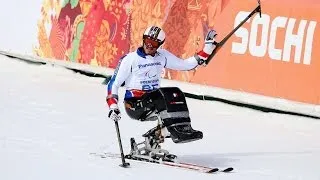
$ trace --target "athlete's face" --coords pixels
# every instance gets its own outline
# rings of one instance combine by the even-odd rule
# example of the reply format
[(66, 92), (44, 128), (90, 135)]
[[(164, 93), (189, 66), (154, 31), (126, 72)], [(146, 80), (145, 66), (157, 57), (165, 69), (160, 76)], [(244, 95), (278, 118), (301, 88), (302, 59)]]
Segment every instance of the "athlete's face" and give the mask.
[(157, 41), (150, 38), (144, 38), (143, 45), (144, 43), (143, 47), (146, 54), (154, 56), (156, 52), (160, 45), (160, 42)]

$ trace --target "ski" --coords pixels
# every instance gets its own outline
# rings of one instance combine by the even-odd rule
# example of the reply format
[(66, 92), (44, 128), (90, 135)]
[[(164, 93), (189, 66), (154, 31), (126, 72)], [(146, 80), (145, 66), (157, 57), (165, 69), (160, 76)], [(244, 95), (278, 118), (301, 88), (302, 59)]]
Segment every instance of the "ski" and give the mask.
[[(161, 164), (167, 166), (169, 166), (183, 169), (196, 171), (198, 172), (211, 174), (213, 173), (222, 172), (227, 173), (232, 171), (235, 169), (232, 167), (230, 167), (222, 169), (216, 167), (212, 167), (196, 164), (189, 163), (183, 162), (175, 162), (165, 161), (160, 159), (160, 160), (149, 158), (147, 158), (143, 156), (136, 155), (134, 156), (126, 155), (125, 158), (129, 160), (136, 161), (144, 162), (148, 163)], [(92, 155), (97, 156), (101, 158), (119, 158), (121, 157), (120, 154), (112, 153), (89, 153)]]

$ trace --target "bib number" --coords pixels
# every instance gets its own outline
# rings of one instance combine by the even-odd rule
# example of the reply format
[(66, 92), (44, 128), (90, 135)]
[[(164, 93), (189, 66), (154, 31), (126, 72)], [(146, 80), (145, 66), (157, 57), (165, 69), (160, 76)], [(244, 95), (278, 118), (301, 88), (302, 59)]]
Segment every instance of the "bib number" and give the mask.
[(151, 85), (144, 85), (142, 86), (142, 90), (144, 90), (148, 91), (156, 89), (158, 86), (158, 84), (153, 84)]

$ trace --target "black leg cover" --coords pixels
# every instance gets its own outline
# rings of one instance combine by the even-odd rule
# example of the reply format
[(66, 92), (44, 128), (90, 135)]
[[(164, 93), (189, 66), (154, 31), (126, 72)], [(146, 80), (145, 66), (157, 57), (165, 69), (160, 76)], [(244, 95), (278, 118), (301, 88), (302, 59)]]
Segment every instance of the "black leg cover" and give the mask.
[(194, 130), (191, 125), (191, 121), (189, 115), (189, 113), (184, 94), (179, 88), (175, 87), (167, 87), (165, 88), (161, 88), (154, 92), (153, 93), (153, 98), (155, 106), (163, 123), (163, 125), (167, 128), (170, 133), (173, 142), (178, 143), (184, 143), (201, 139), (203, 138), (203, 133), (200, 131)]

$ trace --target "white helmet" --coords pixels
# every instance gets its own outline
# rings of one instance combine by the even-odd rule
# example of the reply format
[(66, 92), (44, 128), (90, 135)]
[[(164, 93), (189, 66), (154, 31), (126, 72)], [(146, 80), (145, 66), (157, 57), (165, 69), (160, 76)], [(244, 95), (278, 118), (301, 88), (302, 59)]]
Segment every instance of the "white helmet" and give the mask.
[(143, 39), (147, 37), (151, 38), (158, 41), (159, 42), (161, 43), (159, 44), (163, 44), (165, 40), (165, 32), (160, 28), (156, 26), (152, 26), (148, 27), (145, 31), (143, 35)]

